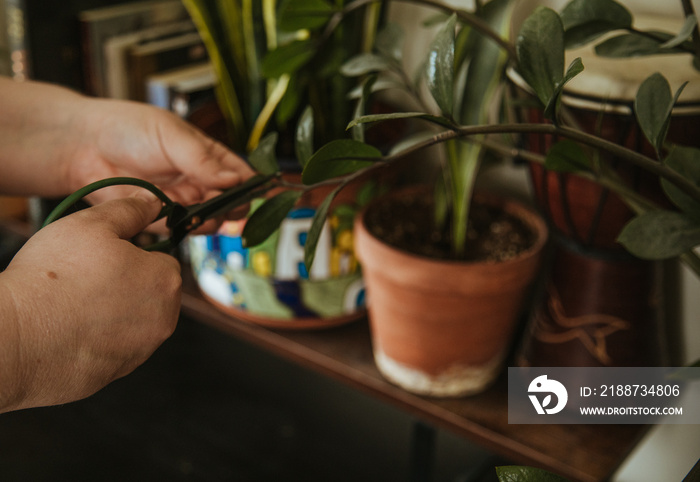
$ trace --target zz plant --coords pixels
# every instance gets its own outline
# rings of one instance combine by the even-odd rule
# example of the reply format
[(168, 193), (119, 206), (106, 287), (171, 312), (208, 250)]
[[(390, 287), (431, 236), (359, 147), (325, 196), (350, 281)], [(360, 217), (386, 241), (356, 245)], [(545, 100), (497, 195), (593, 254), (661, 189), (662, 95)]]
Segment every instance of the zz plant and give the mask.
[[(401, 69), (401, 34), (395, 26), (380, 33), (373, 51), (355, 57), (341, 67), (341, 73), (360, 78), (357, 115), (347, 126), (356, 130), (355, 138), (334, 140), (313, 151), (312, 139), (301, 129), (297, 135), (298, 152), (315, 152), (302, 158), (304, 186), (289, 186), (303, 191), (329, 182), (338, 185), (318, 210), (306, 246), (306, 261), (311, 264), (316, 243), (331, 200), (339, 190), (365, 172), (399, 160), (421, 148), (436, 144), (445, 146), (444, 183), (437, 189), (436, 202), (450, 228), (456, 257), (461, 256), (474, 180), (485, 152), (495, 151), (543, 163), (547, 169), (572, 172), (593, 180), (619, 194), (638, 214), (620, 234), (620, 240), (632, 253), (643, 258), (658, 259), (680, 256), (700, 275), (700, 262), (691, 249), (700, 243), (700, 151), (696, 148), (668, 145), (666, 138), (672, 109), (683, 88), (673, 93), (662, 74), (654, 74), (641, 84), (635, 102), (635, 114), (642, 129), (657, 153), (654, 159), (570, 126), (563, 120), (561, 98), (565, 84), (586, 69), (580, 58), (564, 66), (564, 49), (600, 39), (605, 33), (614, 35), (596, 46), (597, 55), (624, 57), (644, 55), (691, 53), (697, 66), (697, 20), (691, 10), (686, 10), (687, 20), (679, 32), (669, 33), (636, 30), (628, 10), (613, 0), (573, 0), (560, 13), (540, 6), (524, 23), (514, 43), (508, 39), (511, 1), (495, 0), (478, 6), (473, 14), (453, 9), (437, 1), (412, 1), (435, 8), (446, 15), (446, 20), (431, 44), (422, 75), (414, 76)], [(489, 121), (487, 108), (501, 98), (506, 66), (513, 66), (535, 93), (549, 122), (536, 124)], [(366, 124), (403, 118), (423, 119), (427, 127), (421, 138), (407, 140), (385, 155), (363, 141), (357, 130)], [(678, 210), (666, 211), (634, 191), (596, 153), (606, 151), (624, 162), (634, 164), (658, 176), (665, 192)], [(300, 194), (284, 193), (271, 199), (250, 218), (243, 237), (262, 240), (275, 228)], [(486, 134), (550, 133), (563, 139), (544, 157), (489, 141)], [(361, 115), (373, 92), (389, 88), (408, 92), (422, 110), (374, 115)], [(300, 26), (325, 29), (325, 35), (341, 24), (346, 14), (373, 2), (356, 0), (337, 10), (307, 11), (296, 19)], [(275, 170), (272, 149), (253, 158), (263, 170)], [(431, 98), (421, 97), (423, 80)], [(437, 104), (437, 111), (428, 108)]]
[[(314, 149), (314, 118), (308, 106), (298, 123), (294, 139), (296, 156), (303, 167), (302, 184), (291, 184), (274, 175), (279, 171), (275, 150), (276, 132), (266, 134), (249, 158), (260, 173), (270, 176), (267, 189), (282, 186), (288, 189), (264, 202), (248, 220), (242, 237), (249, 246), (262, 241), (274, 231), (304, 192), (324, 184), (336, 186), (317, 210), (305, 247), (305, 260), (309, 267), (332, 200), (344, 187), (367, 172), (398, 161), (420, 149), (437, 144), (444, 146), (443, 182), (436, 189), (435, 201), (441, 223), (451, 230), (455, 257), (461, 257), (474, 181), (485, 154), (493, 152), (543, 163), (548, 170), (571, 172), (588, 178), (617, 193), (638, 214), (621, 232), (619, 240), (636, 256), (652, 260), (679, 256), (700, 275), (700, 260), (692, 249), (700, 243), (700, 149), (670, 144), (666, 141), (671, 112), (684, 86), (672, 93), (667, 80), (657, 73), (642, 82), (634, 104), (637, 121), (656, 153), (654, 159), (566, 124), (561, 98), (565, 84), (577, 75), (585, 75), (585, 67), (579, 58), (564, 66), (565, 48), (595, 41), (598, 55), (613, 57), (689, 53), (697, 69), (700, 47), (697, 20), (689, 2), (682, 0), (687, 20), (678, 32), (638, 31), (628, 10), (613, 0), (573, 0), (559, 13), (541, 6), (527, 18), (515, 40), (508, 38), (512, 2), (505, 0), (478, 2), (474, 12), (459, 11), (437, 0), (397, 0), (433, 7), (444, 22), (431, 44), (422, 72), (416, 76), (402, 68), (402, 32), (391, 24), (377, 35), (364, 36), (365, 43), (373, 40), (373, 47), (337, 66), (324, 48), (358, 11), (369, 9), (365, 17), (373, 22), (390, 1), (366, 0), (336, 1), (312, 0), (286, 3), (289, 8), (268, 10), (265, 30), (273, 29), (272, 19), (292, 32), (293, 42), (270, 49), (260, 64), (266, 65), (273, 86), (314, 69), (329, 69), (360, 81), (352, 95), (356, 101), (355, 117), (346, 126), (353, 136), (330, 141)], [(511, 122), (488, 118), (491, 107), (502, 99), (508, 66), (514, 68), (534, 92), (549, 122), (538, 124)], [(657, 175), (666, 194), (677, 209), (666, 210), (632, 190), (597, 153), (605, 152)], [(427, 128), (418, 136), (405, 139), (386, 154), (364, 141), (365, 125), (407, 118), (420, 119)], [(488, 134), (550, 133), (562, 139), (544, 156), (491, 141)], [(373, 94), (386, 88), (406, 92), (418, 107), (416, 111), (369, 115), (364, 114)], [(187, 5), (210, 5), (214, 3), (187, 0)], [(223, 49), (215, 62), (227, 64)], [(223, 88), (235, 81), (222, 78)]]

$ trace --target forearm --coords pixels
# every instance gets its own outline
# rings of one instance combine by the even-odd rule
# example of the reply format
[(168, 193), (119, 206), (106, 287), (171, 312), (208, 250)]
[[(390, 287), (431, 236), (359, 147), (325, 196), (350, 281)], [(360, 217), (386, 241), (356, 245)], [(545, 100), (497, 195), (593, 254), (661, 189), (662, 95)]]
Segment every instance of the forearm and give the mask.
[(86, 127), (81, 118), (87, 98), (64, 88), (36, 82), (15, 82), (0, 75), (0, 193), (20, 195), (62, 196), (70, 192), (68, 177), (71, 157), (86, 154), (81, 152)]

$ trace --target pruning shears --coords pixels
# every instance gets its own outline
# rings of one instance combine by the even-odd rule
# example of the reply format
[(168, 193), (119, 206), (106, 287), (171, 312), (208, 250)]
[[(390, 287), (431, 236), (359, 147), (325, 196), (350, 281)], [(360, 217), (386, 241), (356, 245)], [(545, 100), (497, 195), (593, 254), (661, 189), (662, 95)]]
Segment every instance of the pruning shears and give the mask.
[(201, 203), (185, 206), (172, 200), (153, 184), (136, 178), (126, 177), (115, 177), (94, 182), (76, 191), (59, 204), (46, 218), (42, 227), (47, 225), (64, 215), (66, 211), (86, 196), (93, 192), (106, 187), (118, 185), (130, 185), (140, 187), (148, 190), (158, 197), (164, 205), (156, 220), (166, 218), (166, 225), (170, 232), (169, 238), (143, 248), (150, 251), (169, 251), (175, 248), (190, 233), (199, 227), (207, 220), (218, 216), (237, 207), (245, 204), (262, 195), (272, 188), (272, 181), (278, 176), (258, 174), (238, 185), (224, 191), (217, 196)]

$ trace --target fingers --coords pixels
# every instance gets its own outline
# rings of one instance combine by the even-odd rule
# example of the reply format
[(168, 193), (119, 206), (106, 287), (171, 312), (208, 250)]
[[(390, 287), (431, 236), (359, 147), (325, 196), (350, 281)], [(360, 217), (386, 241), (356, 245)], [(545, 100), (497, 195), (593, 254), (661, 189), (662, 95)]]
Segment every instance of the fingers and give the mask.
[(122, 239), (129, 239), (140, 233), (156, 219), (162, 207), (162, 202), (150, 192), (144, 190), (140, 190), (133, 193), (130, 197), (106, 202), (75, 214), (88, 217), (94, 221), (110, 225), (109, 230)]
[[(189, 178), (199, 183), (204, 187), (210, 189), (224, 189), (243, 182), (254, 175), (253, 169), (240, 157), (235, 154), (222, 144), (207, 136), (196, 128), (190, 126), (190, 135), (181, 139), (186, 145), (181, 147), (176, 151), (171, 151), (171, 158), (176, 166)], [(169, 146), (174, 144), (164, 144)]]

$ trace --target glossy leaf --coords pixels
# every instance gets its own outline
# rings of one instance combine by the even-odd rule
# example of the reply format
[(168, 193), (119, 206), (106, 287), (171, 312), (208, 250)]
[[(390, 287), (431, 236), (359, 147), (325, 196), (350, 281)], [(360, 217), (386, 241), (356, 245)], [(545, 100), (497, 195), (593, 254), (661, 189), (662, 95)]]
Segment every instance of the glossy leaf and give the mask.
[(312, 184), (354, 172), (370, 165), (381, 158), (381, 152), (377, 149), (361, 142), (349, 139), (341, 139), (332, 141), (319, 149), (309, 160), (302, 173), (302, 181), (306, 184)]
[(261, 65), (261, 74), (267, 78), (277, 78), (285, 74), (293, 73), (298, 70), (310, 60), (314, 54), (315, 50), (315, 43), (310, 39), (295, 41), (277, 48), (266, 55)]
[[(474, 125), (487, 123), (489, 109), (491, 109), (495, 98), (494, 94), (498, 88), (503, 75), (505, 64), (508, 58), (506, 53), (497, 43), (472, 29), (463, 28), (458, 36), (458, 48), (455, 54), (457, 62), (463, 59), (470, 58), (465, 80), (463, 92), (455, 92), (460, 106), (458, 114), (460, 123), (470, 125)], [(509, 0), (492, 0), (484, 5), (480, 14), (483, 21), (502, 37), (507, 38), (511, 28), (511, 16), (513, 3)], [(462, 34), (465, 30), (469, 31), (472, 38), (462, 39)], [(459, 95), (463, 96), (460, 102)]]
[(310, 271), (314, 260), (317, 246), (325, 224), (330, 206), (333, 200), (342, 187), (342, 185), (340, 185), (327, 196), (318, 207), (314, 215), (311, 226), (308, 233), (304, 247), (304, 261), (308, 271)]
[[(696, 187), (700, 190), (700, 149), (692, 147), (678, 146), (674, 146), (665, 160), (666, 166), (677, 172), (687, 179), (694, 183)], [(685, 213), (695, 219), (700, 219), (700, 205), (696, 201), (679, 189), (672, 183), (666, 179), (661, 179), (662, 186), (669, 199)]]
[(545, 168), (552, 171), (561, 172), (569, 172), (590, 171), (590, 162), (583, 150), (577, 143), (568, 140), (564, 140), (558, 142), (552, 146), (546, 156), (545, 164)]
[(249, 156), (249, 162), (256, 170), (262, 174), (273, 174), (279, 171), (279, 168), (276, 156), (276, 146), (278, 138), (278, 134), (275, 132), (271, 132), (264, 137), (259, 143), (257, 147), (253, 150)]
[(430, 46), (426, 68), (426, 75), (428, 87), (433, 97), (441, 111), (446, 116), (451, 117), (453, 113), (454, 91), (454, 63), (456, 14), (453, 14), (439, 31), (433, 40)]
[(663, 48), (672, 48), (680, 45), (684, 42), (688, 40), (692, 37), (694, 31), (698, 24), (697, 18), (695, 14), (690, 14), (692, 15), (687, 16), (683, 25), (681, 29), (677, 35), (660, 46)]
[(663, 40), (659, 40), (635, 33), (629, 33), (612, 37), (594, 47), (596, 54), (603, 57), (614, 58), (622, 58), (653, 55), (661, 53), (661, 45), (672, 36), (667, 34), (663, 36)]
[(295, 142), (294, 144), (296, 157), (301, 166), (304, 167), (313, 154), (313, 145), (314, 123), (313, 110), (311, 106), (307, 106), (300, 117), (297, 126), (295, 133)]
[(643, 259), (660, 260), (675, 257), (700, 244), (700, 223), (693, 219), (681, 213), (661, 210), (655, 210), (644, 213), (636, 217), (625, 226), (618, 239), (631, 253)]
[(682, 91), (684, 84), (679, 88), (674, 97), (672, 97), (669, 83), (663, 75), (656, 73), (645, 79), (638, 90), (635, 100), (634, 109), (639, 124), (646, 137), (658, 153), (661, 151), (669, 127), (673, 106)]
[(612, 0), (572, 0), (562, 11), (560, 15), (565, 31), (566, 48), (574, 48), (585, 44), (613, 30), (630, 28), (632, 24), (632, 15), (624, 6)]
[(360, 54), (348, 60), (340, 69), (341, 74), (350, 77), (355, 77), (374, 72), (378, 72), (386, 70), (391, 67), (390, 61), (385, 57), (371, 53), (363, 53), (365, 54)]
[(256, 246), (264, 241), (279, 228), (279, 226), (301, 196), (303, 192), (290, 190), (284, 191), (265, 201), (262, 205), (257, 208), (246, 222), (242, 235), (243, 245), (246, 247)]
[(560, 19), (556, 12), (546, 7), (539, 7), (526, 20), (521, 29), (516, 42), (516, 50), (518, 58), (518, 68), (521, 75), (534, 91), (543, 105), (547, 106), (554, 95), (557, 87), (563, 80), (564, 70), (564, 30)]
[(560, 101), (564, 86), (573, 78), (584, 70), (584, 67), (580, 57), (573, 60), (569, 66), (561, 82), (558, 83), (555, 87), (554, 93), (545, 107), (544, 114), (547, 119), (556, 119), (558, 115)]
[(326, 1), (322, 0), (307, 0), (303, 1), (292, 1), (284, 2), (279, 15), (280, 16), (279, 29), (285, 31), (293, 31), (306, 29), (313, 30), (317, 29), (325, 25), (336, 10), (333, 6)]
[(500, 482), (567, 482), (567, 479), (539, 468), (522, 466), (500, 466), (495, 469)]

